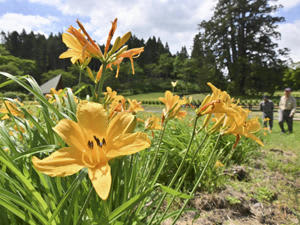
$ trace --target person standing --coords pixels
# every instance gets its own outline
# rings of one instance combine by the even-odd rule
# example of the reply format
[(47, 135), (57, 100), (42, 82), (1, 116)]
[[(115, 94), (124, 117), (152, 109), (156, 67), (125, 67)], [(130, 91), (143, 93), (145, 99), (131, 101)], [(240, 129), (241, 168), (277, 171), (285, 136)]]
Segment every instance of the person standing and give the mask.
[(270, 99), (269, 101), (268, 96), (264, 95), (263, 97), (263, 101), (261, 102), (260, 103), (260, 109), (263, 113), (264, 128), (265, 126), (266, 128), (269, 121), (269, 129), (272, 130), (273, 124), (273, 116), (274, 104)]
[(296, 111), (296, 100), (295, 98), (291, 96), (291, 88), (285, 88), (284, 94), (285, 95), (280, 98), (279, 107), (279, 124), (282, 133), (285, 133), (284, 124), (285, 121), (287, 124), (289, 133), (292, 133), (293, 131), (293, 117)]

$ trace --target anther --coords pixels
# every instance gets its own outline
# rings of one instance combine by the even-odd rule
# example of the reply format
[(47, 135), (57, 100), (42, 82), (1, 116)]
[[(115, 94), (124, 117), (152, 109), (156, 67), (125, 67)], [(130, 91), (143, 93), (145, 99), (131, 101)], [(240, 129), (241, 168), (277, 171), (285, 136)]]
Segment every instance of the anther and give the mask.
[(99, 139), (95, 136), (93, 136), (98, 146), (102, 147), (102, 144), (101, 144)]
[(91, 149), (93, 149), (93, 141), (88, 141), (88, 147)]

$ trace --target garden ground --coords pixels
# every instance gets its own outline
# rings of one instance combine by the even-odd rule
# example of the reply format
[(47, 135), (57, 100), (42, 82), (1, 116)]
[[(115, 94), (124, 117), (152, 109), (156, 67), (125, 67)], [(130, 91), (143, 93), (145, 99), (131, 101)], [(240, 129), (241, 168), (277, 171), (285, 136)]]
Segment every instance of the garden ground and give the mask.
[[(265, 146), (259, 150), (257, 154), (246, 164), (239, 166), (234, 166), (224, 169), (224, 176), (230, 177), (222, 189), (213, 193), (197, 193), (195, 198), (190, 204), (189, 208), (193, 210), (186, 213), (176, 224), (181, 225), (197, 224), (205, 225), (216, 224), (237, 225), (241, 224), (246, 225), (250, 225), (271, 224), (269, 225), (286, 224), (293, 225), (300, 224), (300, 122), (294, 122), (294, 133), (289, 135), (287, 134), (281, 134), (276, 120), (273, 132), (266, 137), (265, 142)], [(169, 220), (163, 224), (172, 224)]]

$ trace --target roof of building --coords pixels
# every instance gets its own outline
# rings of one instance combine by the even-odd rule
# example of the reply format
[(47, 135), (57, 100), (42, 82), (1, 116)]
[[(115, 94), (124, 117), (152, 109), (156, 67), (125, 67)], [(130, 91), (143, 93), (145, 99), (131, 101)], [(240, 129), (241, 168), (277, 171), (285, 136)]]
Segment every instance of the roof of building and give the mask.
[(40, 86), (41, 89), (43, 94), (45, 94), (50, 93), (50, 89), (52, 88), (57, 89), (62, 87), (58, 87), (61, 82), (62, 75), (60, 74), (58, 75), (57, 76), (53, 78), (41, 85)]

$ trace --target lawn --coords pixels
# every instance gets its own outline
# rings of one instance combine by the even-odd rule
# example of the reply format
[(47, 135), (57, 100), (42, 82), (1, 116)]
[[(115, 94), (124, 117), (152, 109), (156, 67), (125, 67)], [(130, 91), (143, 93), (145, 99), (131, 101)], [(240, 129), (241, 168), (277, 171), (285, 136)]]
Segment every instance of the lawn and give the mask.
[[(134, 99), (141, 101), (145, 100), (149, 100), (153, 101), (154, 100), (158, 100), (159, 97), (163, 97), (164, 96), (164, 92), (153, 92), (151, 93), (147, 93), (134, 95), (126, 96), (127, 98)], [(208, 94), (204, 93), (200, 93), (196, 94), (186, 95), (186, 97), (192, 96), (193, 98), (193, 100), (200, 100), (200, 101), (204, 99), (204, 97)]]

